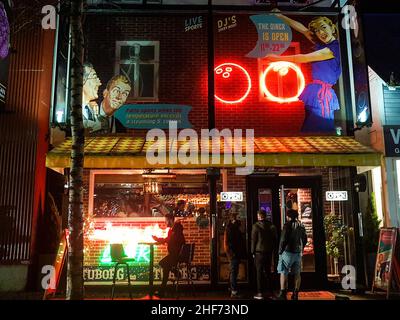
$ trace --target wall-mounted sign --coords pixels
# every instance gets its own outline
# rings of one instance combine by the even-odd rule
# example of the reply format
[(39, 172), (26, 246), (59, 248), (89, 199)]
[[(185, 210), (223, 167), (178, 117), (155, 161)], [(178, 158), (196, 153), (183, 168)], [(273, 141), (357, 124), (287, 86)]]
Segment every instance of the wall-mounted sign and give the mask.
[(203, 17), (201, 16), (196, 16), (198, 17), (193, 17), (186, 19), (185, 20), (185, 32), (194, 30), (199, 29), (203, 27)]
[(292, 40), (292, 32), (290, 27), (279, 18), (274, 15), (256, 15), (250, 17), (251, 21), (255, 24), (258, 34), (258, 41), (255, 48), (251, 52), (247, 54), (247, 57), (256, 58), (262, 58), (269, 54), (274, 54), (279, 55), (287, 50)]
[(167, 104), (141, 104), (139, 105), (125, 105), (118, 110), (115, 114), (116, 119), (120, 121), (124, 127), (135, 129), (149, 129), (156, 128), (165, 129), (169, 128), (169, 121), (177, 121), (177, 128), (191, 128), (192, 126), (188, 118), (189, 113), (192, 108), (191, 106)]
[(385, 155), (388, 157), (400, 157), (400, 126), (383, 126), (384, 130), (385, 150)]
[[(114, 268), (113, 264), (108, 266), (84, 266), (83, 271), (83, 277), (85, 282), (95, 282), (100, 284), (109, 283), (113, 280), (114, 272)], [(192, 279), (195, 283), (209, 283), (210, 279), (210, 265), (191, 265)], [(130, 272), (130, 279), (133, 284), (143, 282), (148, 282), (149, 273), (148, 271), (149, 267), (146, 265), (135, 265), (129, 266)], [(127, 275), (126, 268), (117, 268), (116, 280), (120, 281), (123, 280), (127, 280)], [(154, 265), (154, 278), (155, 282), (161, 281), (162, 275), (162, 271), (160, 265)], [(187, 268), (183, 273), (183, 279), (185, 279), (187, 274)], [(172, 279), (175, 275), (171, 272), (170, 276)]]
[[(215, 98), (222, 103), (233, 104), (242, 102), (248, 95), (251, 89), (251, 79), (249, 74), (247, 70), (238, 64), (227, 62), (220, 65), (214, 68), (216, 84), (215, 89)], [(235, 95), (233, 97), (232, 88), (238, 86), (239, 84), (242, 88), (242, 90), (235, 90)]]
[(243, 192), (221, 192), (220, 195), (220, 201), (233, 201), (231, 202), (239, 201), (243, 201)]
[[(282, 61), (271, 63), (264, 71), (260, 79), (260, 85), (263, 92), (269, 100), (281, 103), (286, 103), (291, 102), (298, 101), (298, 98), (304, 89), (305, 87), (305, 79), (300, 67), (290, 62)], [(294, 72), (296, 77), (297, 83), (297, 91), (294, 96), (284, 97), (278, 97), (271, 93), (267, 85), (267, 77), (269, 73), (275, 74), (275, 77), (278, 77), (278, 81), (283, 82), (285, 77), (290, 71)], [(276, 78), (274, 82), (276, 84)]]
[(346, 191), (327, 191), (326, 194), (326, 201), (347, 201), (348, 199), (348, 192)]
[(232, 15), (224, 18), (217, 21), (218, 32), (220, 32), (233, 28), (237, 26), (237, 22), (236, 15)]

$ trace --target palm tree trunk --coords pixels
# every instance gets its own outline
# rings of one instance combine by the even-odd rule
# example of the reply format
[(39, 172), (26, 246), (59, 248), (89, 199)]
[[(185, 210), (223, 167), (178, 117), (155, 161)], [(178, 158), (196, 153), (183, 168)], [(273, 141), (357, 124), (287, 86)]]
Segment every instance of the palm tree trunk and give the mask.
[(70, 15), (71, 19), (70, 30), (70, 39), (72, 48), (71, 67), (71, 123), (72, 141), (70, 174), (68, 224), (69, 232), (68, 262), (67, 267), (67, 300), (76, 300), (83, 299), (84, 294), (83, 277), (83, 173), (84, 147), (84, 130), (82, 116), (82, 92), (83, 70), (83, 41), (82, 22), (83, 0), (70, 0)]

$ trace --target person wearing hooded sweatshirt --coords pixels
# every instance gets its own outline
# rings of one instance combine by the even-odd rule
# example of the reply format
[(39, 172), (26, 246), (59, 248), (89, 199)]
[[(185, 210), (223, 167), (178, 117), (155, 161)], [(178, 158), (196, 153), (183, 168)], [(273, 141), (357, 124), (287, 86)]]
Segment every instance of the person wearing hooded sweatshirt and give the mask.
[(266, 220), (266, 211), (262, 209), (257, 212), (258, 221), (252, 226), (251, 243), (251, 251), (255, 261), (257, 284), (257, 294), (253, 297), (256, 299), (263, 299), (263, 294), (265, 279), (266, 278), (268, 282), (268, 287), (272, 292), (271, 277), (271, 271), (272, 257), (273, 257), (277, 247), (277, 229), (270, 221)]
[(159, 244), (167, 244), (168, 255), (161, 259), (159, 263), (163, 271), (162, 283), (158, 295), (163, 296), (164, 295), (170, 272), (173, 267), (177, 265), (178, 260), (181, 248), (185, 242), (185, 238), (183, 232), (183, 225), (179, 222), (175, 222), (175, 218), (173, 214), (165, 214), (165, 220), (166, 224), (169, 228), (168, 234), (166, 238), (160, 238), (153, 235), (153, 239)]

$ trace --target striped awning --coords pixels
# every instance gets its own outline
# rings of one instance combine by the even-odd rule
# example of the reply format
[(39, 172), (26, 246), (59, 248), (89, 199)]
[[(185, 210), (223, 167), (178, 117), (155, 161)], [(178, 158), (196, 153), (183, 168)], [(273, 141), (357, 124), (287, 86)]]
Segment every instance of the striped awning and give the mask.
[[(272, 166), (311, 166), (315, 167), (328, 166), (379, 166), (383, 155), (349, 137), (254, 137), (254, 165), (263, 167)], [(146, 155), (153, 142), (147, 141), (141, 137), (98, 137), (86, 137), (84, 150), (85, 154), (84, 163), (85, 168), (167, 168), (239, 167), (244, 166), (243, 158), (232, 156), (232, 161), (228, 161), (224, 155), (224, 147), (232, 147), (232, 140), (220, 138), (220, 143), (211, 143), (206, 158), (199, 142), (195, 145), (200, 152), (197, 163), (182, 164), (178, 161), (173, 161), (171, 154), (188, 148), (188, 141), (179, 141), (169, 153), (166, 154), (166, 162), (153, 164), (148, 162)], [(51, 168), (66, 168), (70, 166), (71, 139), (67, 139), (47, 154), (46, 165)], [(212, 162), (211, 153), (220, 155), (219, 160)], [(241, 146), (244, 153), (246, 147), (244, 141)], [(203, 152), (203, 161), (201, 159), (201, 152)], [(169, 147), (168, 138), (165, 142)], [(204, 162), (209, 157), (208, 164)]]

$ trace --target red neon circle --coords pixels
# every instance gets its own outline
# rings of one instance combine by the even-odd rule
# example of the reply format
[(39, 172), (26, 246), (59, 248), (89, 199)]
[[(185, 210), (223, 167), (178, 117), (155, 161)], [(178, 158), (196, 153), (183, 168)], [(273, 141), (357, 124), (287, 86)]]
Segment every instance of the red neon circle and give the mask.
[[(230, 104), (239, 103), (243, 101), (248, 95), (251, 89), (251, 79), (248, 72), (241, 66), (237, 64), (233, 63), (223, 63), (215, 68), (214, 70), (217, 75), (221, 74), (221, 73), (225, 74), (221, 68), (224, 66), (234, 66), (240, 69), (245, 75), (247, 79), (248, 83), (248, 87), (245, 93), (241, 98), (234, 100), (226, 100), (219, 97), (215, 94), (215, 98), (219, 101), (223, 103)], [(231, 70), (228, 72), (232, 72), (233, 69), (230, 67), (226, 67), (226, 71)], [(224, 77), (224, 76), (222, 77), (227, 78), (230, 76)]]
[[(298, 98), (305, 87), (305, 79), (303, 74), (301, 70), (297, 65), (290, 62), (282, 61), (277, 62), (273, 62), (268, 66), (260, 77), (260, 83), (262, 91), (266, 95), (269, 100), (281, 103), (285, 103), (298, 101)], [(291, 97), (283, 98), (274, 96), (268, 89), (265, 82), (267, 74), (272, 70), (279, 73), (280, 76), (283, 77), (288, 73), (288, 69), (291, 69), (296, 72), (298, 81), (300, 81), (296, 95)]]

